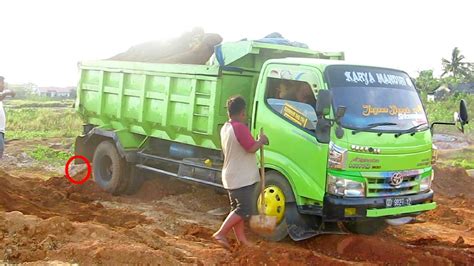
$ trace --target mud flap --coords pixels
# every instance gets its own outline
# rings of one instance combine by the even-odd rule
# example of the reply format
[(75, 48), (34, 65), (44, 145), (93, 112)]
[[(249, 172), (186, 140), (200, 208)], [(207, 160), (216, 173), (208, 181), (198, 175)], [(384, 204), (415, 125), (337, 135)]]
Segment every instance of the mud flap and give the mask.
[[(76, 137), (74, 148), (75, 148), (74, 155), (80, 155), (84, 156), (90, 161), (92, 161), (92, 154), (85, 142), (87, 141), (88, 137), (86, 136), (80, 136)], [(85, 162), (81, 159), (75, 159), (74, 162), (74, 164), (84, 164)]]
[(320, 226), (314, 221), (317, 221), (316, 217), (309, 216), (300, 214), (297, 209), (296, 202), (287, 202), (285, 206), (285, 217), (288, 227), (288, 233), (291, 239), (295, 241), (299, 241), (310, 238), (319, 234), (317, 228)]
[(285, 206), (285, 217), (288, 227), (288, 233), (291, 239), (295, 241), (299, 241), (307, 239), (318, 235), (325, 234), (347, 234), (341, 230), (336, 223), (322, 223), (321, 217), (310, 215), (305, 215), (299, 213), (295, 202), (287, 202)]

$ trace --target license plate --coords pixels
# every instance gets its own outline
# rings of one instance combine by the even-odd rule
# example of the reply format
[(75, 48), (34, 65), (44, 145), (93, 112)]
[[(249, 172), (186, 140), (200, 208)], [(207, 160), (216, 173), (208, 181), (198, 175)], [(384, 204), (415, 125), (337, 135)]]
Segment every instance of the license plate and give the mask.
[(385, 200), (385, 204), (387, 208), (396, 207), (408, 206), (411, 205), (411, 199), (409, 198), (389, 198)]

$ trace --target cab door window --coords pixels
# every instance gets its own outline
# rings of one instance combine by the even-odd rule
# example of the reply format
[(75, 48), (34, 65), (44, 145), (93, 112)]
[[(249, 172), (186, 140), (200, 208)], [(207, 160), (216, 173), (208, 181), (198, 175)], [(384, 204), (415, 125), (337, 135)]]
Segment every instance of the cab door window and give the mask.
[(316, 88), (313, 88), (308, 82), (295, 80), (282, 79), (269, 77), (267, 81), (266, 96), (266, 101), (271, 108), (285, 119), (290, 121), (306, 129), (313, 130), (315, 129), (317, 119), (315, 110), (316, 100), (314, 92)]

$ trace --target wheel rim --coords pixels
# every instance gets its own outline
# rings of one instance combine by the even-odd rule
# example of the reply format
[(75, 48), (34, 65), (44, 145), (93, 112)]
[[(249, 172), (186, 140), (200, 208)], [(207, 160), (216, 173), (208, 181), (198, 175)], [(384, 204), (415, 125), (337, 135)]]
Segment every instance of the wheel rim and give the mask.
[(280, 223), (284, 216), (285, 210), (285, 196), (283, 192), (279, 187), (274, 185), (271, 185), (266, 187), (264, 191), (264, 196), (265, 208), (266, 209), (262, 210), (261, 199), (261, 195), (259, 196), (258, 203), (258, 209), (259, 213), (262, 213), (269, 216), (273, 216), (277, 217), (277, 223)]
[(106, 181), (107, 181), (111, 180), (113, 172), (112, 169), (112, 161), (110, 157), (109, 156), (105, 156), (101, 159), (100, 166), (100, 171), (99, 169), (102, 179), (103, 179)]

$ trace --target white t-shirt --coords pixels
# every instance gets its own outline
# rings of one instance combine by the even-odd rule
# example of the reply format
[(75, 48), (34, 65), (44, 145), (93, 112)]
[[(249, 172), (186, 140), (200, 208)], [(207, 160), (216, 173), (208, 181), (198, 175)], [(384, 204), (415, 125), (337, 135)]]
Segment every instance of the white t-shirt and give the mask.
[(6, 118), (3, 106), (3, 102), (0, 99), (0, 132), (4, 133), (5, 132)]
[(224, 124), (220, 132), (222, 148), (224, 155), (224, 162), (222, 174), (222, 180), (224, 188), (231, 190), (251, 185), (259, 181), (259, 175), (256, 156), (255, 153), (248, 152), (247, 150), (251, 148), (255, 142), (248, 128), (242, 123), (232, 121)]

